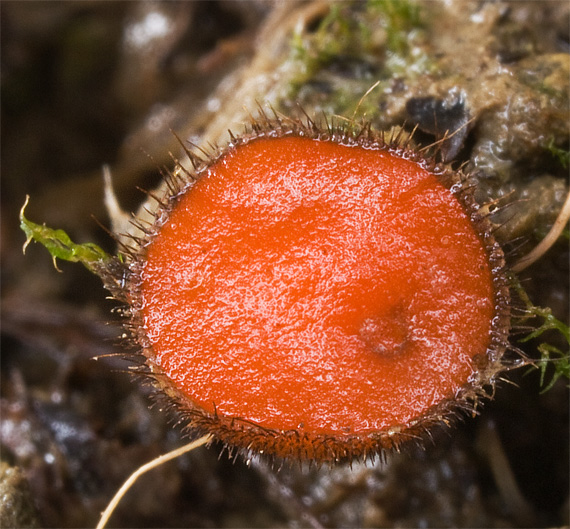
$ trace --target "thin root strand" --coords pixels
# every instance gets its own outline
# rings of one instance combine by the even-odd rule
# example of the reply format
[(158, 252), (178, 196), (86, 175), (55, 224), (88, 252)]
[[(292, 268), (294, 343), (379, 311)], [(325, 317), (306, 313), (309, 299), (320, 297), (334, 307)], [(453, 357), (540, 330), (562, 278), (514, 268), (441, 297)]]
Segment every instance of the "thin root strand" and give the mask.
[(194, 441), (160, 456), (148, 463), (138, 468), (124, 483), (103, 512), (100, 520), (95, 529), (103, 529), (108, 522), (112, 514), (124, 495), (132, 486), (141, 475), (165, 463), (199, 447), (211, 441), (212, 435), (205, 435)]

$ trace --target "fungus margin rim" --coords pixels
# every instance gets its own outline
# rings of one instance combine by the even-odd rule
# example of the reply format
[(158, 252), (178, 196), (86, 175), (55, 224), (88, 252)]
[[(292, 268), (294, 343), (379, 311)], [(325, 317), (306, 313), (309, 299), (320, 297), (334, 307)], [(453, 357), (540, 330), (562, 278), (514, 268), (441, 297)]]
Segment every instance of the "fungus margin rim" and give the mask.
[[(260, 121), (253, 118), (241, 136), (236, 136), (229, 130), (230, 141), (222, 148), (210, 145), (208, 152), (195, 145), (190, 149), (178, 138), (192, 166), (191, 171), (171, 155), (176, 167), (173, 171), (161, 170), (168, 189), (162, 199), (149, 193), (157, 202), (154, 225), (148, 226), (134, 218), (132, 222), (134, 228), (142, 233), (142, 237), (129, 235), (135, 246), (120, 243), (125, 257), (120, 264), (104, 274), (105, 286), (119, 302), (124, 303), (123, 314), (126, 319), (125, 326), (139, 352), (141, 364), (132, 366), (132, 372), (149, 377), (157, 399), (176, 410), (190, 435), (212, 434), (216, 440), (221, 441), (231, 456), (234, 451), (317, 462), (372, 459), (393, 450), (399, 451), (404, 443), (411, 441), (422, 444), (432, 427), (450, 425), (464, 415), (477, 414), (481, 400), (492, 398), (499, 374), (513, 367), (503, 356), (506, 351), (513, 348), (509, 343), (511, 312), (510, 283), (504, 253), (493, 234), (494, 226), (475, 200), (472, 187), (464, 185), (468, 175), (436, 161), (438, 144), (417, 150), (410, 147), (413, 132), (409, 135), (402, 129), (395, 133), (375, 132), (369, 122), (343, 124), (325, 119), (324, 128), (307, 116), (307, 122), (275, 115), (270, 119), (262, 110)], [(348, 433), (342, 436), (266, 428), (243, 418), (208, 412), (191, 401), (162, 371), (156, 362), (152, 345), (145, 332), (142, 308), (141, 277), (148, 247), (167, 221), (171, 212), (183, 195), (190, 191), (195, 182), (207, 173), (209, 168), (235, 149), (261, 138), (278, 138), (293, 136), (386, 152), (414, 162), (432, 173), (455, 197), (470, 221), (486, 253), (493, 281), (495, 315), (491, 324), (490, 341), (486, 353), (473, 358), (473, 371), (467, 382), (460, 386), (453, 396), (442, 400), (406, 424), (393, 426), (385, 430), (362, 435)]]

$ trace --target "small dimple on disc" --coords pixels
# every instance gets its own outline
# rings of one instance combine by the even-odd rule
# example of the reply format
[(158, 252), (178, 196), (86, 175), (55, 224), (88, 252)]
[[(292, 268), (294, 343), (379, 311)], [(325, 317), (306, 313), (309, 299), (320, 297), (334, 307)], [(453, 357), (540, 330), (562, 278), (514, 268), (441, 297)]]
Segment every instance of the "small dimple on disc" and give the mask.
[(365, 433), (405, 424), (445, 398), (451, 397), (473, 372), (472, 358), (487, 351), (494, 312), (492, 279), (486, 252), (458, 200), (433, 174), (415, 162), (402, 159), (390, 152), (299, 137), (259, 138), (230, 150), (178, 201), (166, 223), (149, 246), (142, 277), (141, 292), (145, 330), (160, 368), (193, 403), (206, 410), (242, 418), (276, 430), (303, 429), (316, 434)]

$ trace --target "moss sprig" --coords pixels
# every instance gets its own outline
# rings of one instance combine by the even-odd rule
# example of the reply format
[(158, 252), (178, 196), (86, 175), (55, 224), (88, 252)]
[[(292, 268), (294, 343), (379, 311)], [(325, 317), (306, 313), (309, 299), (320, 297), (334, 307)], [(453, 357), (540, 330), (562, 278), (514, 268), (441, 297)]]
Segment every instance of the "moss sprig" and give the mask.
[(88, 270), (97, 275), (101, 276), (101, 271), (105, 265), (116, 258), (106, 252), (96, 244), (92, 243), (77, 244), (73, 242), (66, 232), (60, 229), (53, 229), (44, 225), (37, 224), (29, 220), (25, 216), (25, 210), (29, 201), (28, 195), (24, 204), (20, 211), (20, 226), (26, 235), (26, 241), (23, 247), (24, 252), (32, 240), (41, 244), (47, 249), (53, 258), (54, 266), (59, 272), (56, 259), (73, 262), (78, 262), (84, 265)]
[(415, 29), (421, 27), (422, 23), (419, 4), (409, 0), (396, 1), (390, 0), (369, 0), (367, 5), (370, 12), (377, 12), (382, 15), (387, 35), (387, 47), (391, 52), (399, 54), (407, 54), (409, 50), (409, 33)]
[[(570, 352), (565, 352), (548, 342), (543, 342), (538, 345), (537, 349), (542, 356), (536, 361), (536, 365), (540, 372), (540, 384), (543, 393), (550, 390), (561, 376), (570, 379)], [(536, 329), (520, 340), (523, 343), (539, 337), (546, 331), (553, 330), (563, 335), (570, 347), (569, 327), (555, 317), (551, 312), (550, 308), (534, 307), (533, 314), (543, 319), (542, 324)]]
[(552, 340), (542, 342), (536, 347), (541, 356), (534, 362), (534, 366), (540, 370), (540, 385), (543, 393), (551, 389), (560, 377), (570, 378), (570, 327), (552, 315), (552, 310), (548, 307), (539, 307), (534, 305), (518, 280), (513, 275), (510, 280), (519, 298), (526, 306), (526, 314), (524, 320), (539, 318), (541, 324), (532, 331), (518, 341), (524, 343), (541, 337), (546, 331), (553, 331), (562, 337), (568, 345), (568, 350), (564, 351), (552, 344)]

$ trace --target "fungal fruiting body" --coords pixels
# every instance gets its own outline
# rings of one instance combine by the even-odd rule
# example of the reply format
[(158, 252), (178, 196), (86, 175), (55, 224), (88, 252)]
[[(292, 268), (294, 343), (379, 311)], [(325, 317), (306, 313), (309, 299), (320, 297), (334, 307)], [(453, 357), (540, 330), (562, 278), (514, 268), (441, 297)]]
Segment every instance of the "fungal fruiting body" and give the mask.
[(367, 456), (395, 446), (452, 415), (457, 408), (470, 409), (500, 368), (508, 330), (508, 297), (502, 252), (490, 233), (488, 222), (479, 214), (469, 191), (461, 186), (457, 176), (396, 143), (387, 143), (367, 129), (359, 135), (342, 131), (278, 122), (259, 127), (235, 140), (164, 201), (157, 216), (157, 224), (131, 265), (134, 317), (137, 336), (159, 389), (171, 397), (195, 429), (212, 434), (229, 446), (279, 456), (322, 461)]

